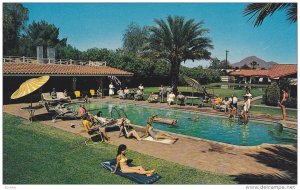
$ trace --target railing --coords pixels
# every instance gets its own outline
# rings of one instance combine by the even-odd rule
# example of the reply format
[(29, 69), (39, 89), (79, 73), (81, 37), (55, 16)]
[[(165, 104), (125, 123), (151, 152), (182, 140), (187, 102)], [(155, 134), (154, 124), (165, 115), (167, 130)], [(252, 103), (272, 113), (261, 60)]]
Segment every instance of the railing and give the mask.
[(106, 62), (96, 61), (77, 60), (67, 59), (50, 59), (46, 58), (38, 60), (34, 57), (29, 57), (21, 56), (23, 57), (17, 56), (7, 56), (3, 57), (3, 63), (26, 63), (30, 64), (33, 63), (50, 64), (54, 64), (73, 65), (79, 65), (98, 66), (106, 66)]

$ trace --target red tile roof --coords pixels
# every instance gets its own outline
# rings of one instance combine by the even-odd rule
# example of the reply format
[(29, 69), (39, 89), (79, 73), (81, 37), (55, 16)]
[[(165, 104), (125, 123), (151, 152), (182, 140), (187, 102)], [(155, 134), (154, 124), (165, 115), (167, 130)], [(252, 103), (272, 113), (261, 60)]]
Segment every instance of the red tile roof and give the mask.
[(110, 75), (123, 76), (131, 76), (134, 74), (129, 72), (114, 68), (106, 66), (91, 66), (71, 65), (49, 64), (26, 64), (20, 63), (22, 64), (11, 63), (13, 64), (7, 63), (9, 64), (3, 64), (3, 75), (8, 75), (6, 76), (13, 75), (50, 75), (83, 76), (106, 76)]
[(240, 69), (242, 70), (238, 70), (230, 72), (230, 75), (235, 76), (247, 76), (245, 77), (252, 76), (268, 76), (269, 72), (269, 70), (246, 70)]
[(273, 65), (269, 73), (270, 78), (275, 78), (289, 75), (294, 74), (298, 73), (297, 72), (297, 64), (275, 64), (277, 65)]
[(297, 74), (297, 64), (274, 64), (270, 70), (238, 70), (230, 72), (229, 75), (234, 76), (244, 76), (248, 77), (250, 76), (265, 77), (274, 78), (281, 77), (294, 74)]

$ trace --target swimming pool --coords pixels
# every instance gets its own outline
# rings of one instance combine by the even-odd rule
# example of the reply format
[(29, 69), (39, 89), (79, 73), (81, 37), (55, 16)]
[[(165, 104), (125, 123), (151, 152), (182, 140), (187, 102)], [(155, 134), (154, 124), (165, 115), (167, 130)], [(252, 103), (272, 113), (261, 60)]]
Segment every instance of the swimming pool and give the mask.
[[(149, 107), (131, 104), (101, 103), (92, 103), (84, 105), (90, 113), (95, 114), (100, 110), (102, 111), (105, 116), (109, 116), (109, 110), (115, 107), (124, 110), (132, 124), (143, 126), (145, 126), (148, 117), (154, 114), (158, 114), (160, 117), (176, 119), (178, 120), (176, 127), (171, 127), (165, 124), (153, 123), (153, 127), (162, 130), (185, 135), (195, 137), (241, 146), (250, 146), (259, 145), (263, 143), (278, 144), (291, 144), (296, 143), (297, 135), (296, 130), (284, 128), (279, 124), (275, 123), (267, 122), (250, 121), (247, 125), (239, 125), (238, 122), (231, 121), (224, 117), (186, 111)], [(72, 104), (68, 106), (73, 109), (78, 109), (78, 104)], [(117, 113), (113, 111), (113, 117), (118, 117)]]

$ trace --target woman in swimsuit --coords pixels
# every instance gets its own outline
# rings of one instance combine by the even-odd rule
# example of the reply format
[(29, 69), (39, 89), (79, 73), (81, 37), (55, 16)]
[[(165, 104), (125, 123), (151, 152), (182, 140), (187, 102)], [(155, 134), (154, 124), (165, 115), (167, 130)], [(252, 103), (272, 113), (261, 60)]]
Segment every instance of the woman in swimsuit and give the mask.
[(122, 144), (121, 144), (118, 149), (117, 156), (117, 162), (114, 171), (111, 173), (115, 173), (117, 169), (119, 164), (120, 164), (121, 172), (124, 173), (133, 173), (144, 174), (148, 176), (148, 177), (153, 175), (155, 171), (154, 169), (146, 171), (143, 167), (139, 166), (137, 166), (131, 167), (127, 165), (127, 159), (125, 155), (126, 147), (127, 149), (126, 145)]
[(161, 132), (157, 131), (156, 132), (152, 126), (153, 121), (155, 117), (158, 117), (155, 115), (151, 117), (150, 117), (147, 122), (147, 124), (145, 130), (146, 136), (144, 137), (150, 136), (154, 139), (156, 140), (161, 139), (169, 139), (175, 141), (172, 143), (174, 143), (179, 139), (177, 138), (176, 138), (168, 134)]
[(283, 119), (285, 122), (286, 118), (286, 112), (287, 102), (288, 94), (286, 89), (283, 89), (282, 92), (283, 94), (282, 99), (279, 105), (281, 106), (282, 110)]
[(134, 137), (139, 141), (141, 141), (142, 140), (138, 134), (134, 129), (130, 129), (129, 127), (125, 125), (126, 118), (121, 118), (120, 132), (119, 137), (121, 137), (122, 132), (123, 134), (126, 138)]

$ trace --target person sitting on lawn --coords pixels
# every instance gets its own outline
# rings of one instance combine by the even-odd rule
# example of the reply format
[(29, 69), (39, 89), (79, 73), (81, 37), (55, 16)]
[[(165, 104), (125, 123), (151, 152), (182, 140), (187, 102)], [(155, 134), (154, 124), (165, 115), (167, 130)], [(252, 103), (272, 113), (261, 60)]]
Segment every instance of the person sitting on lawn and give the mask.
[(81, 103), (78, 111), (78, 112), (80, 116), (86, 115), (87, 113), (87, 111), (84, 105), (82, 104)]
[(143, 98), (143, 92), (139, 89), (137, 89), (136, 94), (134, 96), (134, 100), (142, 100)]
[(141, 141), (142, 140), (136, 131), (127, 125), (126, 126), (127, 122), (127, 119), (125, 118), (121, 118), (120, 131), (119, 137), (121, 137), (122, 134), (127, 138), (133, 137), (137, 139), (139, 141)]
[(173, 91), (171, 91), (168, 96), (167, 99), (167, 101), (169, 105), (173, 104), (173, 103), (175, 99), (175, 93), (174, 95)]
[(222, 102), (222, 98), (221, 97), (217, 97), (213, 100), (212, 104), (214, 109), (215, 109), (219, 108)]
[(179, 94), (177, 97), (177, 101), (181, 102), (180, 103), (180, 105), (184, 104), (185, 98), (185, 97), (180, 91)]
[(150, 170), (146, 170), (142, 167), (140, 166), (136, 166), (132, 167), (128, 166), (127, 161), (128, 160), (125, 155), (126, 155), (125, 152), (127, 148), (126, 145), (122, 144), (120, 145), (119, 145), (117, 153), (116, 164), (114, 171), (111, 173), (115, 173), (119, 165), (122, 173), (132, 173), (143, 174), (149, 177), (153, 175), (155, 171), (154, 169)]
[(106, 140), (107, 142), (111, 142), (110, 138), (106, 133), (106, 132), (105, 128), (102, 128), (98, 126), (94, 126), (92, 122), (91, 123), (89, 116), (85, 114), (83, 117), (83, 122), (82, 120), (83, 126), (83, 128), (87, 131), (89, 135), (100, 134), (105, 138), (102, 140)]
[(168, 139), (173, 140), (173, 144), (174, 143), (179, 139), (177, 138), (172, 136), (166, 133), (161, 132), (157, 131), (156, 132), (152, 126), (153, 121), (156, 116), (157, 118), (157, 115), (155, 115), (149, 118), (148, 119), (147, 124), (145, 128), (145, 133), (144, 137), (146, 137), (150, 136), (154, 139), (156, 140), (161, 139)]

